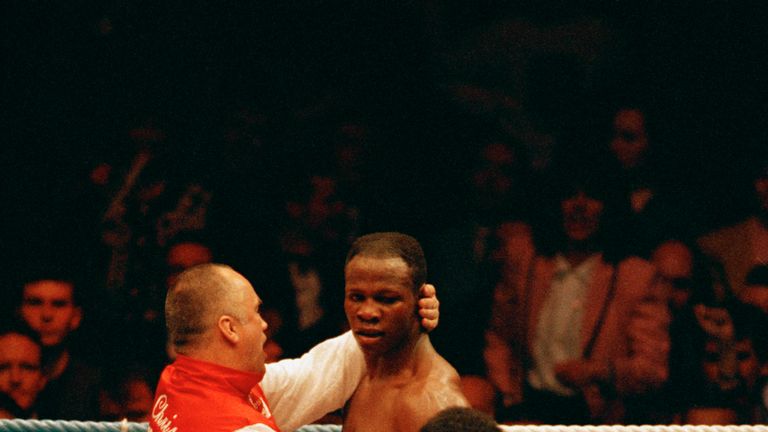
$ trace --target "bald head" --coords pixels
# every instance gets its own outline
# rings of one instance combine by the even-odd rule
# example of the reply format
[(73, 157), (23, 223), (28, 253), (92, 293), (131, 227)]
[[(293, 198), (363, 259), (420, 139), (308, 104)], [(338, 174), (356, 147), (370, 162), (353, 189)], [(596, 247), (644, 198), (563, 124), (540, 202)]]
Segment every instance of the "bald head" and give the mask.
[(654, 251), (652, 259), (658, 270), (660, 275), (668, 279), (672, 279), (691, 276), (693, 261), (693, 257), (691, 251), (688, 246), (679, 241), (672, 240), (663, 243)]
[(663, 243), (654, 251), (652, 259), (662, 280), (670, 285), (669, 305), (675, 310), (679, 309), (688, 303), (693, 291), (693, 283), (692, 279), (693, 267), (693, 255), (690, 248), (682, 242), (675, 240), (671, 240)]
[(182, 354), (189, 350), (207, 342), (212, 330), (216, 328), (218, 318), (222, 315), (230, 315), (242, 321), (247, 313), (243, 305), (248, 291), (253, 289), (248, 281), (241, 275), (228, 266), (219, 264), (202, 264), (190, 268), (181, 273), (173, 286), (167, 293), (165, 308), (166, 322), (170, 340), (176, 350)]

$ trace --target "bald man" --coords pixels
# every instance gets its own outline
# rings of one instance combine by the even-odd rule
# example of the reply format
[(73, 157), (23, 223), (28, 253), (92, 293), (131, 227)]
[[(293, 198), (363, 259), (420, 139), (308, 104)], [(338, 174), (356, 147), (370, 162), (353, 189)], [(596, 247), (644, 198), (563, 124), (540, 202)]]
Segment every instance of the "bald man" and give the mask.
[[(218, 431), (269, 432), (292, 430), (342, 406), (354, 391), (364, 372), (365, 364), (353, 338), (348, 333), (322, 343), (300, 358), (266, 365), (263, 348), (267, 325), (258, 313), (261, 301), (248, 281), (230, 267), (219, 264), (202, 264), (184, 271), (169, 291), (166, 300), (166, 319), (170, 340), (177, 354), (176, 360), (163, 371), (157, 387), (149, 428), (153, 432)], [(421, 311), (428, 319), (426, 323), (430, 329), (436, 325), (437, 314), (434, 291), (429, 292)]]
[(662, 281), (670, 285), (670, 289), (669, 304), (673, 311), (678, 311), (687, 305), (692, 293), (693, 257), (691, 249), (683, 242), (676, 240), (669, 240), (659, 245), (653, 252), (652, 257), (652, 261), (655, 266)]

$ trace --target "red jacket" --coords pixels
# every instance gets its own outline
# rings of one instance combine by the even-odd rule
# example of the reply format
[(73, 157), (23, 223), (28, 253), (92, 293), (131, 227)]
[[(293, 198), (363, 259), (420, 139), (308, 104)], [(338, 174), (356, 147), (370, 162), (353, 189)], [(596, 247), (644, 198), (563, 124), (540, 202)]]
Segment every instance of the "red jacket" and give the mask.
[(155, 399), (149, 424), (151, 432), (182, 432), (209, 431), (231, 432), (249, 425), (260, 424), (267, 426), (279, 432), (260, 386), (261, 375), (237, 370), (179, 355), (174, 363), (166, 367), (162, 373), (155, 394)]

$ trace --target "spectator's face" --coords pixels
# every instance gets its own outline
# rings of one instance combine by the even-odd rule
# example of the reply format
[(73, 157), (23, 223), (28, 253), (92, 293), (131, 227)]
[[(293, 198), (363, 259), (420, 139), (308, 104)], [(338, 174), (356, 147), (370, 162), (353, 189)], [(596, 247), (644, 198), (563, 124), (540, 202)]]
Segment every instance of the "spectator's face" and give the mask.
[(495, 142), (487, 145), (482, 149), (481, 164), (475, 171), (473, 175), (473, 183), (477, 192), (492, 197), (498, 198), (504, 196), (512, 186), (513, 181), (510, 173), (515, 162), (515, 156), (511, 149), (505, 144), (500, 142)]
[(616, 158), (624, 168), (631, 168), (637, 165), (641, 162), (648, 147), (648, 140), (646, 134), (643, 113), (635, 109), (628, 109), (626, 110), (620, 110), (615, 114), (613, 126), (614, 132), (611, 142), (611, 150)]
[(212, 258), (211, 250), (203, 244), (194, 242), (184, 242), (175, 245), (169, 249), (166, 259), (167, 276), (166, 281), (166, 285), (169, 289), (176, 280), (182, 271), (195, 265), (211, 262)]
[(416, 311), (417, 298), (413, 291), (412, 271), (400, 257), (386, 258), (374, 258), (357, 255), (345, 266), (345, 299), (344, 306), (349, 325), (357, 341), (365, 353), (381, 355), (403, 347), (419, 333), (419, 322)]
[(658, 273), (662, 280), (671, 286), (669, 305), (674, 309), (679, 309), (685, 305), (690, 297), (692, 289), (692, 255), (688, 247), (681, 243), (677, 242), (668, 242), (660, 246), (653, 254), (653, 263), (657, 266)]
[(729, 349), (725, 349), (713, 340), (706, 341), (705, 350), (705, 356), (703, 360), (703, 369), (708, 382), (723, 392), (746, 391), (754, 388), (759, 374), (760, 366), (754, 351), (751, 339), (743, 339), (738, 341)]
[(38, 333), (44, 346), (54, 346), (60, 344), (67, 335), (79, 326), (81, 318), (81, 309), (74, 304), (73, 295), (73, 286), (68, 282), (52, 280), (41, 280), (26, 284), (23, 291), (22, 304), (20, 310), (22, 316), (28, 325)]
[(561, 208), (563, 219), (563, 228), (565, 233), (569, 240), (579, 242), (588, 241), (599, 231), (604, 205), (602, 201), (591, 197), (581, 191), (576, 194), (561, 201)]
[(153, 391), (146, 381), (136, 379), (128, 382), (125, 389), (126, 394), (126, 398), (123, 417), (132, 422), (145, 422), (149, 420), (150, 413), (152, 409), (154, 396)]
[(26, 336), (14, 333), (8, 333), (0, 337), (0, 391), (9, 395), (23, 409), (28, 409), (35, 401), (38, 394), (44, 386), (45, 380), (41, 371), (41, 351), (40, 346)]

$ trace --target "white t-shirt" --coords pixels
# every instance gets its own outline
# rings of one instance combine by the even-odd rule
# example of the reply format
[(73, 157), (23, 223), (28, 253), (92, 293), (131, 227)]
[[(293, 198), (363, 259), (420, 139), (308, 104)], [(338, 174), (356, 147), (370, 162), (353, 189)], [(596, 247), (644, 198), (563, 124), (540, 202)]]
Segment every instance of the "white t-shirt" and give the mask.
[[(288, 359), (266, 365), (266, 372), (261, 385), (275, 420), (282, 432), (290, 432), (306, 424), (312, 423), (328, 413), (342, 408), (355, 391), (365, 372), (366, 368), (363, 354), (350, 331), (322, 342), (298, 359)], [(264, 430), (243, 428), (242, 432), (261, 432)]]

